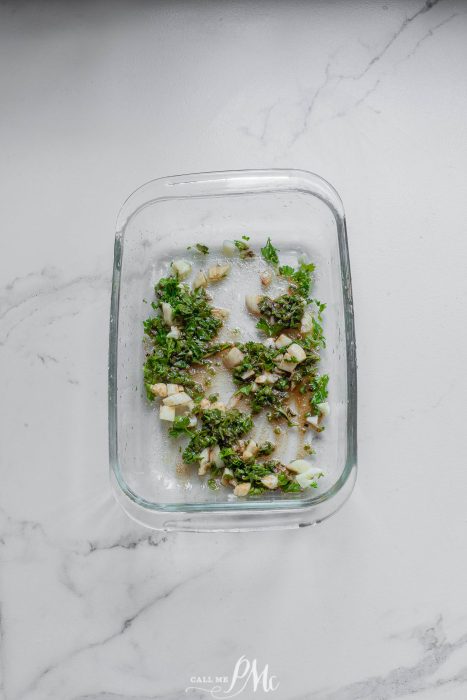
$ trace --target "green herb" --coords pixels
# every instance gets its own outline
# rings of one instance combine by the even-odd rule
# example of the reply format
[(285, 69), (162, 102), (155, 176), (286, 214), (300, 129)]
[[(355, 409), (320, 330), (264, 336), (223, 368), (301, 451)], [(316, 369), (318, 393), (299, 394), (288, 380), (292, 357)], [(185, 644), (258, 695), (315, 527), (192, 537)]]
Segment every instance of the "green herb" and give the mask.
[(275, 444), (269, 441), (267, 441), (259, 445), (258, 450), (258, 456), (264, 455), (267, 456), (269, 455), (275, 450), (276, 446)]
[(275, 461), (258, 462), (250, 460), (247, 462), (243, 460), (240, 457), (236, 456), (234, 457), (228, 457), (225, 461), (228, 466), (234, 473), (234, 478), (238, 480), (238, 481), (249, 482), (254, 486), (263, 487), (261, 479), (269, 474), (274, 473), (279, 463)]
[(254, 257), (255, 255), (253, 251), (250, 248), (248, 244), (244, 242), (239, 240), (235, 240), (234, 243), (237, 248), (240, 252), (240, 258)]
[(280, 473), (278, 476), (278, 484), (284, 492), (297, 492), (302, 490), (299, 484), (291, 479), (284, 473)]
[[(273, 372), (276, 367), (275, 360), (281, 352), (274, 348), (270, 348), (258, 342), (251, 341), (237, 345), (244, 355), (242, 363), (233, 369), (233, 378), (236, 383), (240, 384), (244, 382), (241, 376), (252, 369), (255, 375), (261, 374), (266, 371)], [(252, 381), (255, 377), (252, 375), (248, 381)]]
[(212, 478), (210, 478), (207, 482), (208, 487), (212, 490), (217, 490), (219, 489), (219, 485), (216, 479)]
[(279, 265), (278, 251), (272, 244), (269, 237), (266, 244), (261, 250), (262, 257), (268, 262), (273, 265)]
[(264, 486), (252, 486), (248, 492), (248, 496), (261, 495), (266, 490)]
[(148, 354), (144, 369), (145, 381), (149, 400), (154, 400), (147, 386), (159, 382), (181, 383), (187, 388), (197, 388), (187, 371), (194, 363), (203, 364), (210, 355), (215, 354), (231, 344), (211, 344), (212, 340), (222, 325), (222, 321), (214, 316), (204, 289), (191, 290), (175, 277), (161, 278), (155, 289), (156, 301), (152, 303), (153, 309), (157, 311), (162, 308), (162, 303), (169, 303), (172, 310), (173, 322), (180, 330), (180, 338), (167, 337), (170, 329), (160, 315), (149, 318), (144, 322), (144, 331), (153, 343), (153, 352)]
[(198, 251), (205, 255), (209, 254), (209, 250), (208, 246), (205, 245), (200, 243), (197, 243), (195, 247), (196, 247)]
[(279, 267), (279, 274), (289, 280), (291, 291), (295, 291), (304, 298), (307, 298), (310, 292), (312, 281), (312, 274), (315, 269), (315, 265), (311, 263), (301, 263), (298, 269), (296, 270), (289, 265)]
[(241, 238), (246, 241), (249, 241), (250, 239), (250, 237), (246, 235), (242, 235), (242, 237)]
[(235, 240), (234, 243), (238, 250), (243, 251), (245, 251), (249, 249), (249, 248), (248, 244), (244, 242), (239, 240)]
[(208, 409), (203, 411), (201, 416), (202, 422), (202, 429), (195, 431), (188, 445), (183, 454), (183, 458), (186, 463), (191, 463), (199, 460), (201, 451), (205, 448), (217, 444), (221, 447), (229, 447), (241, 437), (250, 431), (253, 426), (253, 422), (250, 415), (239, 411), (235, 409), (223, 412), (218, 409)]
[(285, 294), (273, 299), (266, 296), (261, 299), (258, 305), (261, 312), (261, 318), (257, 324), (257, 328), (270, 336), (274, 337), (282, 331), (286, 329), (299, 327), (302, 319), (305, 307), (305, 301), (299, 294)]
[(188, 416), (176, 416), (173, 425), (169, 430), (169, 435), (172, 437), (178, 437), (184, 435), (186, 435), (192, 438), (193, 430), (189, 429), (190, 420)]
[(325, 402), (328, 396), (328, 387), (329, 377), (326, 373), (325, 375), (317, 376), (312, 379), (309, 385), (310, 393), (311, 391), (310, 404), (314, 415), (318, 414), (319, 412), (318, 404)]

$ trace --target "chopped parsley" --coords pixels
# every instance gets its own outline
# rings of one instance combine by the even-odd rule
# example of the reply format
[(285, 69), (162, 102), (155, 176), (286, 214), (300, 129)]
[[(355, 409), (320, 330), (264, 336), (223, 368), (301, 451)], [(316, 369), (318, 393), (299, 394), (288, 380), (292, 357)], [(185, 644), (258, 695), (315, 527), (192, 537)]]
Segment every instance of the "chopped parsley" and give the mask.
[(205, 245), (200, 243), (197, 243), (196, 246), (195, 246), (198, 251), (204, 255), (205, 255), (209, 254), (209, 250), (208, 246)]
[(279, 263), (278, 250), (272, 245), (270, 237), (266, 244), (261, 250), (262, 258), (272, 265), (278, 265)]
[[(248, 244), (241, 240), (234, 240), (234, 243), (240, 254), (240, 257), (244, 259), (254, 257), (255, 255)], [(248, 237), (241, 237), (244, 238), (248, 241)]]
[(304, 299), (299, 294), (285, 294), (273, 299), (263, 296), (258, 305), (261, 313), (261, 317), (257, 324), (257, 328), (266, 333), (270, 338), (278, 335), (285, 329), (297, 328), (300, 326), (305, 307)]
[(309, 385), (310, 393), (311, 391), (310, 404), (312, 410), (315, 415), (319, 413), (318, 404), (325, 402), (328, 396), (328, 387), (329, 377), (326, 373), (325, 375), (317, 376), (312, 379)]
[(179, 329), (181, 335), (177, 338), (170, 336), (171, 325), (166, 324), (162, 314), (148, 318), (144, 323), (144, 329), (153, 346), (147, 357), (144, 369), (145, 381), (148, 396), (152, 401), (154, 397), (147, 387), (158, 382), (165, 382), (182, 384), (188, 389), (195, 387), (195, 383), (187, 372), (193, 363), (204, 364), (209, 356), (218, 352), (227, 344), (215, 344), (211, 342), (222, 325), (222, 321), (214, 316), (204, 288), (190, 290), (188, 286), (183, 284), (175, 277), (162, 278), (155, 287), (156, 301), (151, 304), (155, 311), (162, 309), (162, 304), (170, 304), (173, 325)]
[(173, 425), (169, 430), (169, 435), (172, 437), (177, 437), (185, 435), (192, 436), (194, 432), (189, 428), (190, 420), (188, 416), (176, 416)]
[(202, 412), (202, 428), (194, 432), (188, 445), (183, 453), (183, 458), (186, 463), (192, 463), (200, 460), (200, 454), (204, 448), (213, 446), (217, 444), (221, 447), (229, 447), (253, 428), (253, 422), (251, 416), (234, 409), (224, 412), (218, 409), (213, 408)]
[(298, 293), (302, 297), (306, 299), (309, 295), (312, 284), (312, 274), (315, 269), (315, 265), (311, 263), (301, 263), (297, 270), (296, 270), (290, 266), (281, 266), (279, 269), (279, 274), (289, 280), (290, 287), (290, 291)]

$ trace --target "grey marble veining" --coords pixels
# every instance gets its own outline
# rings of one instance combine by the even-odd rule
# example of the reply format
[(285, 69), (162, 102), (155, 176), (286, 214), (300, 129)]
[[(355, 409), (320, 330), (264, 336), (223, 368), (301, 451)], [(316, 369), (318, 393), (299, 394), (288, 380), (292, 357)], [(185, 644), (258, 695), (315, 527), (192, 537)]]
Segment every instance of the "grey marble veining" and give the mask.
[[(216, 676), (232, 678), (239, 658), (254, 661), (279, 683), (270, 693), (250, 681), (236, 697), (281, 700), (464, 700), (467, 696), (467, 589), (465, 493), (467, 489), (465, 411), (467, 380), (464, 364), (467, 249), (464, 212), (467, 150), (467, 5), (460, 0), (381, 2), (126, 3), (3, 3), (0, 9), (2, 58), (1, 163), (4, 200), (0, 265), (0, 356), (2, 415), (0, 450), (0, 699), (5, 700), (171, 700), (208, 697)], [(110, 494), (107, 463), (107, 339), (115, 216), (126, 196), (144, 181), (168, 174), (224, 169), (273, 166), (302, 168), (320, 173), (337, 187), (346, 206), (356, 314), (359, 368), (360, 472), (354, 495), (342, 511), (320, 527), (294, 532), (196, 535), (153, 533), (127, 520)]]

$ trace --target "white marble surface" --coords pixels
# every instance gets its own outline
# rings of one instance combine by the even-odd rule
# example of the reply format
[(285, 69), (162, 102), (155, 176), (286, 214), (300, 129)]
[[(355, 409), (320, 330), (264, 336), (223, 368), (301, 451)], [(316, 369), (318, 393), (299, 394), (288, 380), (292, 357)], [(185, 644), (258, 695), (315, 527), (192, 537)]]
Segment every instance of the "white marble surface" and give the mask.
[[(467, 295), (466, 167), (467, 157), (467, 4), (460, 0), (393, 2), (378, 2), (3, 3), (0, 10), (2, 222), (0, 353), (2, 415), (0, 513), (1, 691), (5, 700), (146, 700), (210, 697), (205, 693), (184, 694), (194, 675), (230, 675), (241, 654), (268, 666), (281, 685), (269, 695), (249, 685), (238, 697), (280, 700), (384, 700), (414, 697), (424, 700), (464, 700), (467, 696), (467, 453), (465, 359)], [(122, 201), (140, 183), (167, 174), (208, 170), (270, 166), (299, 167), (320, 173), (339, 189), (347, 211), (356, 314), (359, 369), (359, 481), (352, 497), (340, 513), (318, 528), (296, 532), (218, 535), (152, 534), (129, 522), (111, 497), (107, 472), (106, 353), (114, 219)]]

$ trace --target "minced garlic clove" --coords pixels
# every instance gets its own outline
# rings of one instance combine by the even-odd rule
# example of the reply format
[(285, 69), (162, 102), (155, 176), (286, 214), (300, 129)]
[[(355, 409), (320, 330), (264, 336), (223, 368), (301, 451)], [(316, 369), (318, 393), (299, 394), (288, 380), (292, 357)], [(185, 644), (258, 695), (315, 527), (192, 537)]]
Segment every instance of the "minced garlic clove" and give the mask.
[(228, 352), (224, 359), (224, 363), (227, 368), (231, 369), (241, 364), (245, 356), (238, 348), (234, 346)]
[(170, 406), (162, 405), (161, 404), (159, 414), (160, 420), (171, 422), (174, 422), (175, 418), (175, 408)]
[(182, 280), (189, 276), (191, 271), (192, 267), (191, 263), (187, 261), (182, 259), (178, 259), (173, 261), (171, 265), (172, 271), (178, 276), (180, 280)]
[(184, 387), (182, 385), (174, 384), (167, 384), (167, 395), (170, 396), (184, 391)]
[(278, 486), (278, 476), (275, 474), (269, 474), (261, 478), (261, 483), (267, 488), (272, 490), (277, 488)]
[(162, 302), (161, 305), (164, 323), (167, 325), (172, 325), (173, 319), (173, 310), (171, 305), (167, 302)]
[(185, 404), (189, 404), (192, 400), (190, 396), (185, 392), (183, 391), (169, 396), (163, 399), (163, 404), (167, 406), (171, 406), (173, 407), (177, 406), (181, 406)]
[(201, 270), (196, 276), (193, 283), (193, 287), (194, 289), (203, 288), (207, 287), (208, 283), (208, 280), (205, 273)]
[(249, 482), (243, 482), (235, 486), (233, 493), (236, 496), (241, 496), (239, 497), (245, 496), (247, 495), (251, 488), (251, 483)]
[(275, 345), (277, 349), (281, 349), (293, 343), (292, 339), (285, 335), (286, 334), (281, 334), (277, 339), (275, 342)]
[(226, 276), (230, 270), (230, 264), (217, 264), (209, 268), (208, 273), (208, 282), (216, 282), (220, 280)]
[(262, 298), (260, 295), (245, 295), (245, 303), (247, 308), (249, 312), (255, 315), (260, 315), (260, 311), (259, 304)]
[(158, 384), (151, 385), (150, 388), (151, 393), (158, 397), (163, 398), (167, 397), (168, 393), (168, 386), (164, 383), (156, 383)]
[(267, 270), (260, 273), (260, 276), (261, 284), (266, 287), (270, 285), (272, 280), (272, 275), (271, 271)]

